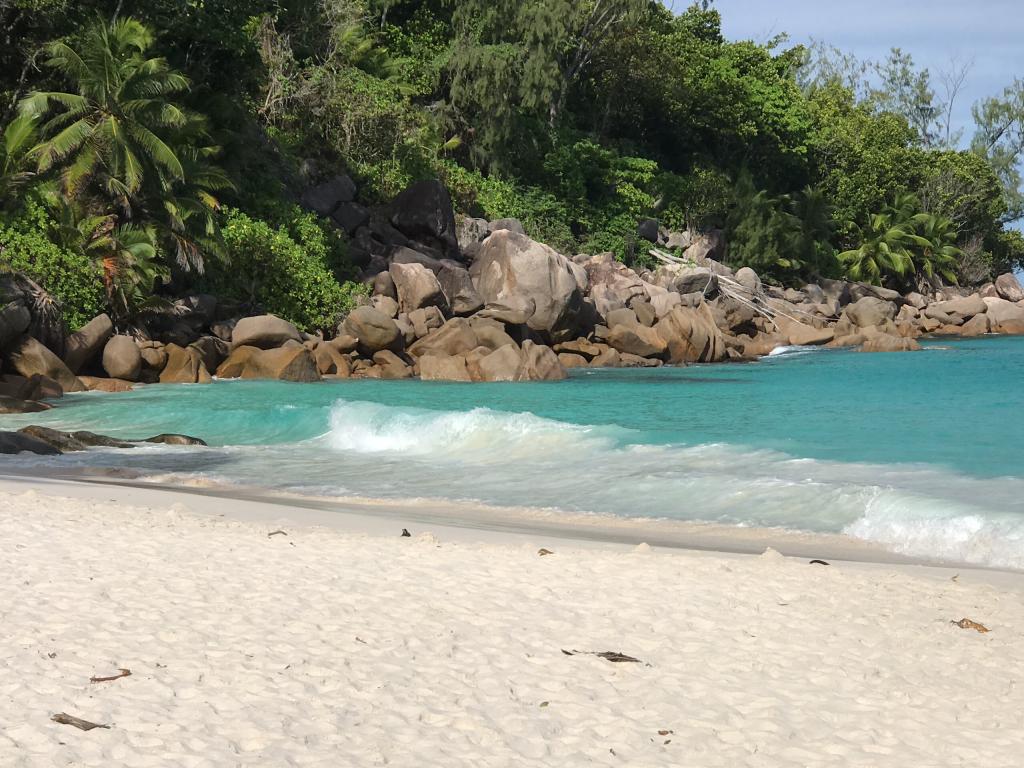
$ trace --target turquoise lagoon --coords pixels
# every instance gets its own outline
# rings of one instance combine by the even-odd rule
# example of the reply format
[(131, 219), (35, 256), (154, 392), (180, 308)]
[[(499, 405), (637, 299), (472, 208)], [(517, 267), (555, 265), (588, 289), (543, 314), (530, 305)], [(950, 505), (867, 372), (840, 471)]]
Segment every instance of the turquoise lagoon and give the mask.
[(67, 397), (48, 413), (4, 418), (4, 429), (35, 423), (134, 438), (165, 432), (184, 432), (208, 440), (209, 449), (149, 447), (123, 451), (98, 450), (51, 459), (4, 458), (9, 468), (62, 470), (117, 466), (151, 476), (188, 478), (328, 496), (471, 500), (496, 505), (846, 533), (906, 554), (949, 558), (996, 566), (1024, 568), (1024, 338), (988, 338), (969, 341), (929, 342), (925, 351), (912, 354), (863, 354), (851, 351), (793, 349), (754, 364), (635, 370), (579, 371), (563, 383), (472, 385), (425, 382), (338, 381), (315, 384), (233, 381), (204, 386), (148, 386), (126, 394), (89, 393)]

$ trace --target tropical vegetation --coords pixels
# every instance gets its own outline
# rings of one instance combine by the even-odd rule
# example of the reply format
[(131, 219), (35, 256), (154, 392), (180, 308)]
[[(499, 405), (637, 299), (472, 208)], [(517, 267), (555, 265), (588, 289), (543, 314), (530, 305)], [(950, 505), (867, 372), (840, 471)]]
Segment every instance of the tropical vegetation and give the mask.
[(124, 328), (174, 294), (207, 289), (242, 306), (277, 312), (310, 331), (330, 326), (361, 290), (344, 232), (296, 204), (305, 188), (340, 172), (353, 177), (364, 205), (385, 203), (414, 180), (438, 176), (448, 185), (461, 215), (521, 218), (530, 234), (566, 252), (610, 251), (639, 267), (649, 265), (648, 249), (635, 237), (638, 220), (655, 217), (666, 229), (725, 228), (731, 264), (753, 266), (767, 281), (793, 286), (817, 277), (845, 277), (903, 288), (982, 280), (1024, 263), (1024, 238), (1011, 226), (1024, 215), (1020, 169), (1024, 151), (1024, 80), (974, 106), (974, 135), (958, 137), (951, 114), (956, 77), (935, 77), (898, 49), (881, 62), (863, 62), (823, 44), (792, 46), (783, 35), (764, 43), (726, 40), (719, 11), (707, 0), (678, 13), (650, 0), (141, 0), (11, 0), (0, 5), (7, 43), (0, 51), (0, 269), (22, 273), (61, 303), (72, 326), (105, 309)]

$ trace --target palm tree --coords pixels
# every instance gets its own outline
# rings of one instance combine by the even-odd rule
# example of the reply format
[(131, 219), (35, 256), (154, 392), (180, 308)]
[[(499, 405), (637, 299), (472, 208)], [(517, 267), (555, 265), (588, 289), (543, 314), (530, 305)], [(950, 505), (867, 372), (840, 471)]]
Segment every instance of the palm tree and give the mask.
[(36, 140), (36, 118), (26, 115), (19, 115), (7, 125), (0, 141), (0, 205), (6, 205), (12, 201), (14, 192), (30, 180), (34, 175), (30, 168), (27, 155)]
[(937, 275), (945, 279), (951, 284), (957, 284), (956, 270), (962, 251), (956, 245), (958, 234), (949, 218), (929, 214), (919, 229), (919, 234), (928, 244), (924, 246), (917, 260), (918, 271), (930, 280)]
[(901, 278), (915, 271), (915, 251), (928, 246), (928, 241), (916, 233), (928, 215), (921, 214), (919, 205), (913, 195), (898, 195), (893, 203), (881, 212), (870, 216), (866, 226), (860, 228), (860, 247), (839, 254), (839, 258), (846, 268), (847, 274), (851, 279), (880, 285), (885, 278)]
[(220, 206), (214, 192), (231, 187), (230, 180), (212, 161), (220, 151), (209, 139), (206, 120), (173, 100), (188, 89), (190, 81), (161, 58), (146, 55), (154, 39), (147, 27), (130, 17), (107, 22), (100, 19), (88, 28), (77, 46), (58, 41), (47, 47), (47, 63), (74, 85), (74, 92), (34, 92), (20, 103), (23, 116), (45, 120), (39, 128), (45, 139), (31, 150), (40, 174), (60, 168), (63, 193), (69, 199), (83, 200), (89, 209), (108, 215), (112, 202), (117, 214), (116, 228), (132, 224), (137, 230), (154, 230), (182, 268), (203, 272), (204, 254), (220, 252), (215, 214)]
[(180, 158), (162, 135), (185, 124), (188, 113), (171, 99), (189, 87), (187, 77), (171, 69), (165, 59), (145, 57), (153, 38), (149, 30), (135, 19), (125, 18), (109, 23), (98, 21), (88, 28), (77, 47), (59, 40), (46, 47), (48, 65), (74, 84), (75, 92), (34, 92), (20, 103), (21, 113), (46, 119), (40, 129), (45, 139), (32, 150), (41, 174), (60, 166), (65, 194), (73, 198), (93, 183), (128, 215), (148, 176), (155, 175), (171, 180), (182, 179), (184, 172)]

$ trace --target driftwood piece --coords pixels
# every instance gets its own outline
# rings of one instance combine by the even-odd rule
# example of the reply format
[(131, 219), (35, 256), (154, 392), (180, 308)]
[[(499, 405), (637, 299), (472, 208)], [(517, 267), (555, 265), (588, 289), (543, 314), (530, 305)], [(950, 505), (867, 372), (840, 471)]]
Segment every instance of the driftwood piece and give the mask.
[(614, 663), (642, 663), (639, 659), (632, 657), (620, 652), (611, 652), (613, 651), (599, 652), (571, 650), (562, 649), (562, 653), (568, 656), (583, 655), (593, 655)]
[(111, 676), (99, 677), (101, 676), (94, 676), (90, 678), (90, 683), (100, 683), (113, 681), (127, 677), (132, 675), (131, 670), (126, 668), (118, 668), (118, 674)]
[(55, 723), (73, 726), (83, 731), (89, 731), (97, 728), (110, 729), (110, 725), (94, 723), (62, 712), (54, 715), (50, 718)]

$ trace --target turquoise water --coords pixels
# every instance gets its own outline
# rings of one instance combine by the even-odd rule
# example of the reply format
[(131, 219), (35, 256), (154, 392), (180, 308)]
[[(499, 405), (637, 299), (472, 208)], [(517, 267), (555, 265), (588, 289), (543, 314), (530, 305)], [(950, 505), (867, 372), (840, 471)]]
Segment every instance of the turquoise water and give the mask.
[(1024, 338), (993, 338), (930, 344), (924, 353), (867, 355), (849, 351), (797, 350), (752, 364), (645, 370), (582, 371), (559, 384), (471, 385), (419, 382), (356, 381), (298, 385), (274, 382), (220, 382), (207, 386), (154, 386), (119, 395), (92, 393), (67, 397), (49, 413), (5, 418), (4, 429), (32, 422), (134, 438), (167, 431), (195, 434), (212, 444), (205, 451), (157, 447), (120, 451), (100, 450), (52, 459), (10, 458), (10, 463), (66, 467), (126, 465), (147, 474), (195, 477), (327, 495), (476, 500), (492, 504), (840, 532), (880, 542), (902, 552), (1024, 568), (1024, 464), (1021, 460), (1024, 363)]

